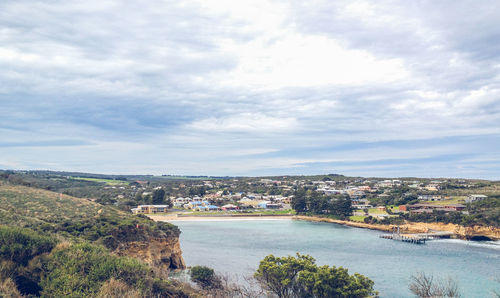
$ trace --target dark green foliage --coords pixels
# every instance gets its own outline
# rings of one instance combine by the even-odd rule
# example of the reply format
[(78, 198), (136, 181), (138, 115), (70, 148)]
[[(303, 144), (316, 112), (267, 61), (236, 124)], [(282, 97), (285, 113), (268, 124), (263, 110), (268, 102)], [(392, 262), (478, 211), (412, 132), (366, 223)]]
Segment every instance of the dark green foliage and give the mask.
[(366, 277), (357, 273), (352, 276), (348, 274), (348, 269), (341, 267), (330, 267), (326, 265), (324, 266), (318, 267), (311, 271), (307, 270), (300, 272), (298, 280), (301, 290), (300, 297), (354, 297), (367, 297), (373, 295), (373, 290), (374, 282)]
[(326, 214), (343, 219), (351, 215), (353, 211), (351, 199), (345, 196), (340, 195), (338, 196), (327, 196), (313, 190), (305, 188), (298, 188), (295, 192), (291, 202), (291, 207), (298, 213), (320, 214)]
[(341, 197), (339, 198), (330, 200), (329, 205), (329, 212), (330, 214), (338, 216), (343, 219), (344, 218), (352, 215), (353, 213), (352, 203), (350, 199), (346, 197)]
[(341, 267), (330, 267), (326, 265), (319, 267), (315, 264), (315, 259), (310, 256), (297, 254), (297, 256), (277, 257), (270, 255), (266, 256), (260, 263), (258, 270), (254, 275), (264, 288), (273, 293), (279, 297), (332, 297), (368, 297), (376, 294), (373, 289), (374, 282), (361, 274), (348, 275), (348, 270)]
[(261, 261), (257, 270), (254, 276), (265, 289), (275, 294), (279, 297), (297, 297), (301, 291), (300, 283), (298, 279), (300, 272), (312, 270), (315, 268), (315, 260), (310, 256), (297, 254), (296, 258), (292, 256), (284, 257), (276, 257), (272, 255), (267, 256)]
[(152, 203), (155, 204), (162, 204), (164, 203), (165, 195), (165, 191), (162, 189), (156, 189), (153, 193), (152, 199)]
[(189, 190), (188, 194), (191, 196), (199, 196), (201, 197), (205, 195), (206, 194), (206, 190), (205, 186), (200, 186), (202, 187), (191, 187)]
[(56, 243), (56, 241), (49, 237), (43, 236), (31, 230), (27, 229), (12, 227), (0, 226), (0, 258), (4, 260), (9, 260), (13, 262), (24, 266), (34, 257), (43, 253), (50, 252)]
[(214, 289), (221, 288), (221, 282), (215, 273), (213, 269), (205, 266), (195, 266), (190, 269), (190, 279), (204, 289)]
[(307, 211), (307, 206), (306, 193), (305, 189), (301, 188), (301, 189), (296, 190), (293, 197), (291, 201), (291, 207), (298, 213), (302, 213)]

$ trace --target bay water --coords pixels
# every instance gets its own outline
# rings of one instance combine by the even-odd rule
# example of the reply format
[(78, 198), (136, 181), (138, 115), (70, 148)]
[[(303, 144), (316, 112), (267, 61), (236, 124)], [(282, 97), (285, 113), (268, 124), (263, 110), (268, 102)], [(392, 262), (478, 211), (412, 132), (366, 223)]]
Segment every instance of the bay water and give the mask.
[(242, 278), (253, 274), (264, 257), (270, 254), (277, 256), (295, 255), (297, 252), (313, 256), (319, 265), (341, 266), (349, 269), (350, 274), (357, 272), (374, 280), (376, 289), (382, 297), (413, 297), (408, 288), (411, 276), (421, 272), (432, 275), (436, 278), (452, 278), (457, 282), (463, 297), (495, 297), (493, 291), (500, 292), (500, 242), (476, 242), (457, 240), (438, 240), (428, 241), (425, 246), (378, 238), (382, 232), (343, 226), (335, 224), (302, 221), (286, 219), (268, 220), (237, 220), (225, 219), (205, 221), (173, 221), (182, 231), (180, 239), (184, 258), (188, 266), (203, 265), (213, 268), (218, 272)]

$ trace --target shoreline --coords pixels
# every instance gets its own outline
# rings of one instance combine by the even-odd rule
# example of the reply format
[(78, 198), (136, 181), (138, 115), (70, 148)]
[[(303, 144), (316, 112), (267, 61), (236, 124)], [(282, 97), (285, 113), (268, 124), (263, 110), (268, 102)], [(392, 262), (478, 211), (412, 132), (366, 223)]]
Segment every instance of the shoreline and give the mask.
[(218, 214), (210, 215), (182, 215), (177, 214), (173, 215), (159, 215), (147, 216), (155, 221), (168, 221), (166, 222), (175, 221), (209, 221), (232, 220), (236, 220), (240, 221), (249, 220), (272, 220), (293, 219), (296, 215), (290, 215), (286, 214), (282, 215), (267, 215), (249, 214), (251, 215), (240, 214), (228, 215), (224, 214), (216, 215)]
[[(500, 229), (493, 227), (476, 226), (472, 227), (466, 227), (454, 224), (447, 224), (435, 222), (431, 223), (415, 222), (408, 222), (400, 226), (401, 232), (407, 234), (428, 233), (430, 230), (438, 232), (449, 232), (453, 233), (452, 238), (467, 240), (487, 240), (482, 238), (484, 237), (494, 241), (500, 240)], [(293, 219), (316, 222), (326, 222), (344, 225), (347, 226), (381, 231), (392, 232), (392, 228), (396, 225), (369, 224), (365, 223), (327, 218), (322, 217), (298, 215)]]
[[(272, 220), (281, 220), (285, 219), (296, 220), (301, 220), (315, 222), (324, 222), (338, 224), (352, 227), (382, 231), (387, 232), (392, 232), (394, 225), (371, 224), (344, 220), (339, 220), (328, 218), (314, 216), (294, 215), (287, 214), (279, 215), (239, 214), (188, 215), (175, 214), (171, 215), (153, 215), (148, 217), (156, 221), (176, 222), (177, 221), (224, 221), (228, 220), (237, 221)], [(454, 224), (413, 222), (408, 222), (400, 226), (401, 232), (406, 234), (427, 233), (430, 231), (443, 232), (448, 232), (452, 233), (451, 238), (470, 240), (485, 240), (489, 239), (495, 241), (500, 240), (500, 229), (493, 227), (476, 226), (472, 227), (466, 227)]]

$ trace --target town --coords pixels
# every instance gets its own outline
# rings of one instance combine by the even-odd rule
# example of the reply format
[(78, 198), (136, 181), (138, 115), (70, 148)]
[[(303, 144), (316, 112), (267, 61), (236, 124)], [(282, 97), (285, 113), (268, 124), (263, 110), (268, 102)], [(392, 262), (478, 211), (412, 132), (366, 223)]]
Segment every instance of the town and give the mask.
[(494, 225), (498, 222), (498, 213), (496, 205), (500, 196), (500, 183), (495, 181), (443, 178), (439, 179), (407, 178), (390, 179), (376, 178), (349, 177), (335, 174), (312, 176), (241, 177), (223, 177), (145, 176), (109, 175), (40, 171), (6, 171), (1, 174), (5, 176), (13, 183), (37, 186), (73, 196), (88, 198), (98, 203), (114, 205), (125, 211), (138, 214), (159, 215), (165, 214), (182, 216), (249, 215), (253, 214), (278, 215), (288, 215), (303, 214), (327, 216), (367, 223), (399, 223), (405, 220), (430, 222), (439, 221), (465, 225), (469, 224)]
[[(170, 204), (144, 204), (131, 209), (132, 213), (149, 214), (165, 213), (169, 211), (200, 215), (204, 213), (244, 213), (270, 211), (284, 211), (293, 212), (291, 205), (293, 198), (292, 191), (302, 187), (307, 187), (326, 196), (343, 196), (350, 199), (353, 211), (353, 219), (363, 219), (368, 216), (381, 219), (393, 216), (399, 213), (421, 214), (436, 211), (447, 212), (467, 212), (465, 204), (488, 198), (488, 196), (481, 194), (458, 195), (452, 196), (447, 193), (444, 188), (451, 185), (449, 181), (435, 180), (424, 182), (417, 180), (405, 180), (395, 179), (391, 180), (349, 179), (337, 181), (328, 179), (318, 180), (292, 180), (285, 176), (282, 180), (262, 179), (247, 182), (248, 186), (259, 187), (268, 191), (262, 192), (230, 192), (226, 189), (237, 189), (242, 182), (236, 178), (229, 181), (215, 181), (207, 180), (191, 186), (191, 189), (204, 190), (199, 195), (189, 196), (169, 196), (166, 200)], [(157, 186), (149, 190), (147, 186), (139, 186), (143, 191), (141, 195), (145, 201), (152, 201), (156, 191), (163, 195), (163, 186)], [(461, 189), (473, 189), (478, 185), (462, 180), (457, 180), (455, 186)], [(180, 183), (179, 188), (186, 187)], [(395, 197), (395, 192), (401, 195)], [(389, 206), (384, 203), (391, 202)]]

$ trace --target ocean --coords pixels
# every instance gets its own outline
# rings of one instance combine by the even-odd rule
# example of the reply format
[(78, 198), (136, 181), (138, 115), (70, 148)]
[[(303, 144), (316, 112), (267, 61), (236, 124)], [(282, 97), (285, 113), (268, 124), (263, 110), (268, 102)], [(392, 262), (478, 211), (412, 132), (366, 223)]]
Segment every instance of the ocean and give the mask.
[(374, 280), (376, 289), (382, 297), (413, 297), (408, 288), (411, 276), (421, 272), (432, 275), (436, 278), (452, 278), (457, 282), (463, 297), (493, 297), (493, 290), (500, 292), (500, 242), (476, 242), (457, 240), (438, 240), (428, 241), (424, 246), (379, 238), (381, 232), (344, 226), (330, 223), (320, 223), (287, 219), (269, 220), (225, 220), (216, 221), (177, 221), (173, 222), (183, 231), (180, 238), (184, 258), (188, 266), (203, 265), (214, 268), (217, 272), (240, 278), (252, 275), (258, 266), (260, 260), (271, 253), (277, 256), (295, 255), (297, 252), (313, 256), (319, 265), (341, 266), (349, 269), (350, 274), (357, 272)]

